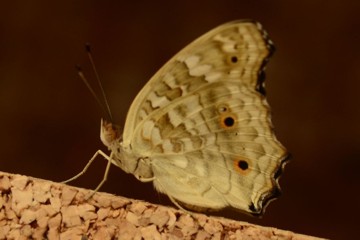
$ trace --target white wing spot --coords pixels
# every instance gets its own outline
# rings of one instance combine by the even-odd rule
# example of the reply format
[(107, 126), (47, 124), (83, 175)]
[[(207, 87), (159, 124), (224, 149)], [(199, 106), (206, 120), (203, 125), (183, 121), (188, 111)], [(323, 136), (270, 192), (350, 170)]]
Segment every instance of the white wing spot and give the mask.
[(193, 55), (184, 60), (184, 62), (188, 68), (188, 69), (192, 69), (193, 68), (199, 63), (200, 59), (200, 57), (196, 55)]
[(204, 65), (197, 66), (189, 70), (190, 75), (193, 76), (202, 76), (209, 72), (212, 67), (211, 65), (206, 64)]
[(176, 127), (183, 122), (183, 119), (179, 114), (178, 115), (176, 111), (172, 110), (168, 112), (169, 119), (171, 123), (174, 127)]
[(154, 122), (152, 121), (145, 121), (142, 130), (142, 135), (144, 139), (146, 139), (150, 140), (152, 130), (154, 126)]
[(147, 114), (145, 110), (141, 109), (139, 112), (139, 117), (141, 120), (145, 118), (146, 116), (147, 118)]
[(154, 127), (152, 131), (151, 138), (152, 144), (155, 146), (162, 142), (162, 139), (159, 128), (158, 127)]
[(222, 49), (226, 52), (230, 53), (234, 53), (238, 51), (235, 47), (236, 45), (236, 43), (234, 42), (227, 42), (229, 43), (224, 43), (222, 47)]
[(220, 72), (209, 72), (209, 73), (205, 75), (205, 80), (209, 82), (213, 82), (218, 80), (222, 75), (222, 73)]
[(151, 103), (151, 105), (153, 108), (160, 107), (170, 102), (169, 101), (166, 97), (167, 96), (162, 96), (160, 97), (155, 94), (155, 92), (152, 92), (150, 93), (148, 98)]
[(240, 77), (242, 72), (237, 69), (233, 69), (235, 70), (231, 70), (229, 73), (229, 76), (232, 78)]
[(163, 80), (165, 83), (166, 84), (171, 88), (172, 88), (172, 89), (177, 87), (179, 85), (176, 82), (176, 80), (174, 76), (168, 73), (167, 72), (164, 76)]

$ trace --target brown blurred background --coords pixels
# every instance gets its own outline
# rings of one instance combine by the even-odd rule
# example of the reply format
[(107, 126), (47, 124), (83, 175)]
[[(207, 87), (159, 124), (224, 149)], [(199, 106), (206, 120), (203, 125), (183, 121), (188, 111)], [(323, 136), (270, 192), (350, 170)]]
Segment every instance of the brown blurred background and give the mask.
[[(227, 212), (221, 214), (235, 219), (333, 239), (347, 239), (358, 234), (360, 147), (360, 103), (359, 99), (360, 77), (360, 1), (329, 1), (321, 0), (283, 1), (146, 1), (135, 1), (124, 3), (117, 1), (82, 1), (22, 1), (2, 2), (0, 13), (0, 137), (0, 170), (57, 181), (66, 179), (78, 173), (97, 149), (105, 150), (99, 139), (99, 126), (102, 113), (94, 100), (77, 76), (74, 66), (81, 63), (88, 78), (93, 82), (94, 76), (84, 51), (84, 42), (92, 43), (95, 61), (106, 91), (116, 122), (123, 126), (128, 107), (137, 93), (152, 75), (174, 54), (192, 40), (219, 24), (236, 19), (252, 18), (261, 22), (278, 48), (267, 69), (267, 86), (268, 98), (273, 110), (273, 119), (278, 137), (293, 155), (292, 162), (288, 164), (280, 182), (283, 190), (282, 197), (271, 203), (263, 219), (256, 219), (242, 214)], [(133, 198), (143, 199), (155, 203), (170, 204), (166, 197), (156, 193), (151, 184), (141, 183), (118, 169), (112, 167), (109, 178), (102, 191)], [(101, 180), (106, 162), (99, 159), (86, 174), (71, 184), (93, 189)]]

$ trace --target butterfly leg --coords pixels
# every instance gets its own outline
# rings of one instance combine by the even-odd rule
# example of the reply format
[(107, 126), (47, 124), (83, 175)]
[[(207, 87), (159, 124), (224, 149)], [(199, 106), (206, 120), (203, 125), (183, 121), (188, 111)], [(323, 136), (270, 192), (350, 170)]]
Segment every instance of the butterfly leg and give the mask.
[(176, 206), (181, 210), (188, 214), (191, 218), (200, 225), (200, 222), (199, 222), (197, 217), (194, 214), (194, 213), (188, 210), (183, 208), (177, 201), (178, 200), (176, 200), (170, 196), (168, 196), (169, 198), (175, 206)]
[(190, 213), (190, 212), (182, 207), (173, 197), (169, 196), (168, 196), (172, 203), (179, 208), (179, 209), (184, 211), (185, 212)]
[(102, 180), (95, 189), (90, 195), (88, 198), (91, 198), (103, 185), (106, 181), (108, 176), (111, 164), (112, 163), (113, 163), (111, 159), (112, 159), (112, 154), (109, 156), (105, 154), (101, 151), (99, 150), (98, 152), (100, 151), (100, 154), (104, 156), (108, 161), (103, 178)]
[(96, 158), (98, 155), (102, 155), (104, 158), (108, 160), (108, 162), (111, 162), (111, 156), (109, 156), (102, 151), (100, 150), (98, 150), (88, 162), (81, 172), (71, 178), (61, 182), (62, 183), (67, 183), (72, 181), (78, 178), (84, 174)]

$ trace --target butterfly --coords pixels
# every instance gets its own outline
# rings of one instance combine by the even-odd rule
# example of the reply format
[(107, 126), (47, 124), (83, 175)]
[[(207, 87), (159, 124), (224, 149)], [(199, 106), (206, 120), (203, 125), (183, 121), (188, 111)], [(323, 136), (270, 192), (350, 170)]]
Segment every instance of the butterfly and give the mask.
[(274, 45), (259, 23), (245, 20), (231, 22), (218, 26), (191, 43), (173, 57), (153, 76), (138, 94), (129, 109), (122, 135), (118, 126), (106, 120), (101, 120), (101, 139), (111, 152), (110, 156), (99, 150), (90, 161), (88, 165), (100, 154), (109, 160), (105, 176), (112, 164), (133, 175), (142, 182), (152, 182), (156, 190), (167, 195), (177, 207), (193, 211), (218, 210), (229, 207), (255, 215), (262, 215), (269, 201), (281, 194), (278, 181), (289, 154), (274, 134), (270, 116), (270, 108), (265, 97), (264, 78), (265, 66), (274, 50)]

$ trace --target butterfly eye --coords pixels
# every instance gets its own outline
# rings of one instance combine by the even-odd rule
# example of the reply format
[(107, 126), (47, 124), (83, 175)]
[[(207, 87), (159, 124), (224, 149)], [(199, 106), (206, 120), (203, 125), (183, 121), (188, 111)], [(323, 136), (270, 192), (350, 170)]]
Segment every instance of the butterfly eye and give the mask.
[(246, 174), (250, 171), (249, 164), (248, 160), (242, 159), (238, 159), (234, 160), (234, 166), (235, 170), (241, 174)]

